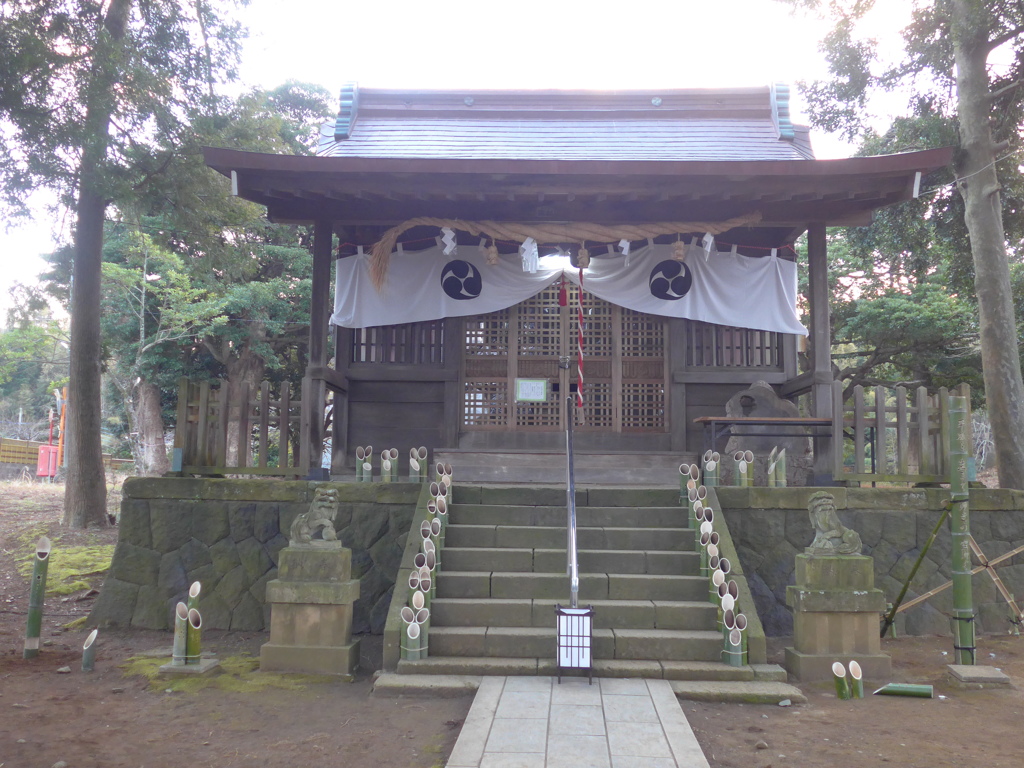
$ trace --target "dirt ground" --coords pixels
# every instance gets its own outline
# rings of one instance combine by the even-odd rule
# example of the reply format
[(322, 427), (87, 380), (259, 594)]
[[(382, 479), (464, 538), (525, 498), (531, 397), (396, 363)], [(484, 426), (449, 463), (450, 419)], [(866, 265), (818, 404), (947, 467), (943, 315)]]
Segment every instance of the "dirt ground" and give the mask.
[[(32, 554), (37, 536), (45, 530), (54, 541), (54, 567), (60, 550), (114, 544), (117, 528), (74, 533), (60, 529), (62, 487), (2, 482), (0, 498), (0, 768), (92, 767), (127, 768), (178, 766), (266, 767), (373, 766), (377, 768), (430, 768), (444, 765), (472, 699), (377, 698), (371, 694), (372, 674), (380, 665), (380, 638), (362, 638), (362, 668), (353, 684), (254, 671), (264, 633), (204, 632), (204, 651), (214, 651), (228, 669), (213, 685), (200, 690), (131, 672), (146, 672), (169, 657), (170, 633), (107, 630), (100, 633), (95, 672), (81, 672), (81, 646), (88, 631), (64, 626), (87, 615), (102, 574), (70, 575), (70, 594), (47, 596), (40, 655), (32, 660), (21, 659), (29, 588), (17, 562)], [(895, 681), (934, 684), (936, 699), (870, 696), (860, 701), (838, 701), (829, 685), (802, 687), (810, 703), (791, 707), (682, 703), (711, 766), (754, 768), (789, 766), (814, 767), (892, 763), (933, 768), (984, 764), (989, 768), (1021, 765), (1019, 734), (1024, 698), (1017, 687), (997, 690), (960, 690), (949, 685), (944, 667), (951, 661), (952, 645), (949, 638), (904, 638), (884, 641), (884, 650), (893, 656)], [(1024, 637), (988, 636), (979, 641), (979, 662), (1002, 668), (1016, 683), (1024, 680)], [(769, 642), (772, 661), (780, 661), (785, 638)]]

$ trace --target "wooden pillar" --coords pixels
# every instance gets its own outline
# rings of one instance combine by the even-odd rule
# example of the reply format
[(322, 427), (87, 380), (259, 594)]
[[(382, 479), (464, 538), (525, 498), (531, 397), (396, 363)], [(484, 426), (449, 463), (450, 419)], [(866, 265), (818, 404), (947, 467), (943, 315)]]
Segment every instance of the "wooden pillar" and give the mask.
[[(310, 310), (308, 375), (311, 369), (326, 367), (328, 358), (329, 319), (331, 314), (330, 299), (330, 283), (333, 229), (330, 220), (318, 220), (314, 223), (313, 266), (312, 289)], [(312, 379), (308, 391), (308, 402), (303, 401), (303, 409), (309, 421), (309, 435), (308, 440), (309, 462), (307, 469), (313, 477), (319, 477), (321, 464), (324, 433), (324, 413), (326, 394), (323, 379)]]
[[(831, 340), (826, 230), (824, 222), (813, 222), (808, 229), (808, 244), (810, 325), (812, 361), (812, 417), (832, 418), (831, 388), (832, 381)], [(832, 459), (832, 439), (826, 437), (814, 438), (814, 460), (812, 483), (821, 484), (831, 479)], [(841, 436), (835, 436), (836, 441), (841, 441)]]

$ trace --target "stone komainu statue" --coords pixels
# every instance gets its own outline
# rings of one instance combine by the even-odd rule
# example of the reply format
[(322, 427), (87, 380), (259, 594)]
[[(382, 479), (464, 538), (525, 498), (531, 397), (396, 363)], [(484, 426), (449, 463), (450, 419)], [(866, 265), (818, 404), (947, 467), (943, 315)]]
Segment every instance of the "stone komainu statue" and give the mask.
[(811, 495), (808, 504), (810, 521), (815, 530), (815, 536), (809, 547), (806, 548), (806, 553), (812, 555), (856, 555), (862, 552), (862, 542), (858, 533), (842, 525), (837, 515), (833, 496), (829, 492), (819, 491)]
[(314, 498), (308, 511), (300, 514), (295, 519), (290, 530), (290, 545), (309, 543), (315, 540), (332, 541), (338, 540), (334, 525), (338, 510), (339, 502), (337, 489), (321, 486), (316, 489)]

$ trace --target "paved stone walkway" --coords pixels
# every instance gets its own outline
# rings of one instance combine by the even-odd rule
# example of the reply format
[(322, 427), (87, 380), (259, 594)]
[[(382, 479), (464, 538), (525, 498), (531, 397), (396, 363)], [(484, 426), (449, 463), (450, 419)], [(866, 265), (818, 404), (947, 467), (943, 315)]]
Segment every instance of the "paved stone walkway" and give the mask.
[(579, 678), (564, 678), (560, 686), (554, 677), (484, 677), (446, 768), (708, 768), (708, 763), (667, 680), (595, 678), (592, 685)]

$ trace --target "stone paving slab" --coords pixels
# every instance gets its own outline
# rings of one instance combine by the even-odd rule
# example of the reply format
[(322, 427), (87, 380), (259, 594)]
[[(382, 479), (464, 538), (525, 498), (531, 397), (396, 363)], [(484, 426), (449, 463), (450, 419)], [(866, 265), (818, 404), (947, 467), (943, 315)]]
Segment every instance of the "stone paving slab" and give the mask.
[(565, 678), (560, 685), (553, 676), (484, 677), (446, 768), (613, 768), (710, 768), (668, 681), (656, 680), (596, 678), (591, 686), (583, 679)]

